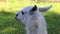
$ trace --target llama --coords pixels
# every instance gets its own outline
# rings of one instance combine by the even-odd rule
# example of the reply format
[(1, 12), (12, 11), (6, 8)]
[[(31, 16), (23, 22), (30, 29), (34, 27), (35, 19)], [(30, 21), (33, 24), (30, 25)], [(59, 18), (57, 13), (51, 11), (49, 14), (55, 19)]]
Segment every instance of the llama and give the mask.
[(17, 21), (21, 21), (22, 23), (26, 25), (26, 29), (27, 33), (25, 34), (47, 34), (47, 33), (46, 20), (45, 19), (41, 13), (41, 12), (45, 12), (49, 10), (52, 6), (53, 5), (46, 7), (39, 7), (39, 8), (35, 5), (33, 6), (28, 6), (18, 12), (17, 13), (15, 18)]

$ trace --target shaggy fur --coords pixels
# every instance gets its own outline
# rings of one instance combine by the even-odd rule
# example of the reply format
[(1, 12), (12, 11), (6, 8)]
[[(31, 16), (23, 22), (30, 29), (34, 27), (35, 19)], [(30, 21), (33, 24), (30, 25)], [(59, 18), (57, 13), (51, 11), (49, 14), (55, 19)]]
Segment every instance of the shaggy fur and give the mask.
[(26, 28), (27, 34), (47, 34), (46, 22), (44, 17), (43, 16), (40, 12), (44, 12), (50, 9), (52, 6), (45, 7), (41, 8), (42, 7), (38, 8), (35, 4), (34, 6), (28, 6), (23, 9), (17, 13), (15, 18), (17, 19), (15, 20), (22, 21), (22, 24), (23, 22), (26, 26)]

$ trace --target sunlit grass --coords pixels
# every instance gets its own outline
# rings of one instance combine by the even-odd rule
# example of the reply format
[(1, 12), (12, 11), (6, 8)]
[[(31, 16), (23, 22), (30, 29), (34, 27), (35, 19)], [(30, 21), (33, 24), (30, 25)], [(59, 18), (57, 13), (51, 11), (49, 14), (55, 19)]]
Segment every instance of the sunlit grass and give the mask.
[(10, 3), (12, 2), (5, 3), (1, 2), (3, 3), (0, 3), (0, 11), (3, 10), (10, 11), (14, 11), (14, 12), (19, 10), (26, 6), (36, 5), (40, 7), (42, 7), (52, 5), (52, 7), (53, 5), (52, 10), (54, 10), (54, 11), (59, 13), (60, 11), (60, 3), (58, 2), (42, 2), (38, 3), (32, 2), (14, 2)]

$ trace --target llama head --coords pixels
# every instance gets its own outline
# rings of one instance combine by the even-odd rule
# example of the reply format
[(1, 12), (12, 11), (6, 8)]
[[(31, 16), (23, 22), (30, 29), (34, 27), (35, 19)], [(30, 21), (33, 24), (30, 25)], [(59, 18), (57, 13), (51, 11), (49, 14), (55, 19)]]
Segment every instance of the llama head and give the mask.
[(28, 20), (32, 18), (29, 18), (34, 14), (38, 14), (40, 12), (44, 12), (50, 9), (52, 6), (44, 7), (43, 8), (41, 7), (38, 8), (35, 4), (34, 6), (28, 6), (18, 12), (17, 13), (15, 19), (19, 21), (22, 21), (24, 23), (28, 21)]

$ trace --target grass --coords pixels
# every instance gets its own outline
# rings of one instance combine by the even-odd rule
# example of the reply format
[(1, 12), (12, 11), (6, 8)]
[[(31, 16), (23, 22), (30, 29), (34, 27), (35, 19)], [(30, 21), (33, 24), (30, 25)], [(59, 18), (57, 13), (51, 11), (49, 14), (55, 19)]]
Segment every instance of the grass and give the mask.
[[(15, 17), (14, 19), (15, 15), (14, 13), (13, 13), (2, 11), (0, 13), (0, 33), (3, 34), (17, 34), (24, 33), (23, 29), (24, 31), (24, 25), (22, 23), (16, 22)], [(23, 32), (20, 32), (21, 31)]]
[[(17, 12), (21, 9), (26, 6), (33, 5), (37, 4), (35, 5), (42, 7), (40, 6), (45, 6), (52, 5), (53, 6), (52, 9), (51, 9), (47, 12), (42, 13), (44, 17), (45, 17), (47, 22), (47, 26), (48, 34), (60, 34), (60, 6), (59, 8), (60, 4), (59, 2), (42, 2), (38, 3), (32, 2), (7, 2), (9, 3), (0, 2), (0, 34), (25, 34), (26, 32), (24, 29), (25, 25), (24, 27), (24, 23), (23, 25), (22, 23), (15, 20), (15, 16), (16, 12)], [(24, 3), (24, 4), (23, 5), (23, 3)]]

